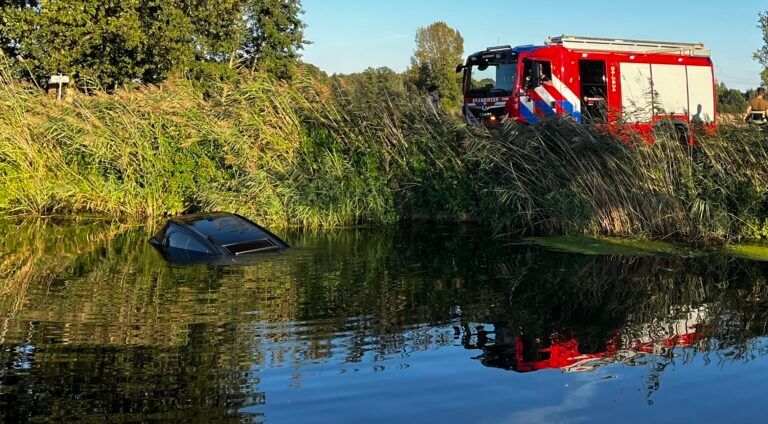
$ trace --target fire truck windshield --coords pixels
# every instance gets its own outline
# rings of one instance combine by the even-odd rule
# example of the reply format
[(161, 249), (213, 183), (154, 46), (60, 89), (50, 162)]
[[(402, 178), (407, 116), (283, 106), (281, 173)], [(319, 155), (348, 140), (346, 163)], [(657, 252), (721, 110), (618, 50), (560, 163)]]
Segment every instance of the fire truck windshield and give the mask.
[(470, 74), (468, 80), (468, 85), (467, 95), (473, 97), (482, 97), (485, 95), (498, 95), (511, 94), (513, 91), (517, 69), (517, 63), (505, 63), (501, 64), (487, 64), (473, 65), (470, 69)]

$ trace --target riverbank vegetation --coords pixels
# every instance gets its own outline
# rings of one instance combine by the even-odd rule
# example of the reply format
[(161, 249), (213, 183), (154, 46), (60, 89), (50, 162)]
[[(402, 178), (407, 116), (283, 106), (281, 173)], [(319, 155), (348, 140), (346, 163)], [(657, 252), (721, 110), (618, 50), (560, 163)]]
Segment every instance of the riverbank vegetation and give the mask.
[(435, 116), (401, 86), (388, 90), (387, 72), (369, 71), (367, 84), (380, 86), (375, 102), (357, 87), (366, 79), (330, 79), (305, 66), (289, 85), (265, 73), (227, 74), (197, 78), (178, 76), (162, 84), (88, 95), (72, 92), (62, 103), (6, 76), (0, 86), (0, 208), (6, 215), (95, 214), (143, 220), (200, 210), (221, 209), (239, 212), (272, 226), (330, 227), (364, 224), (389, 224), (416, 219), (460, 220), (471, 216), (502, 231), (535, 234), (599, 234), (697, 240), (724, 240), (768, 237), (768, 138), (763, 131), (723, 125), (716, 134), (699, 134), (699, 144), (693, 148), (680, 145), (676, 132), (660, 128), (655, 145), (646, 145), (629, 133), (620, 137), (557, 119), (534, 126), (509, 125), (494, 131), (467, 127), (451, 116)]
[[(50, 55), (34, 46), (70, 41), (74, 27), (60, 20), (62, 2), (2, 6), (0, 13), (17, 23), (0, 30), (0, 212), (7, 215), (66, 215), (93, 214), (140, 222), (168, 215), (215, 209), (239, 212), (269, 226), (334, 227), (364, 224), (386, 225), (418, 219), (477, 220), (503, 233), (612, 235), (710, 241), (768, 237), (768, 136), (760, 130), (724, 124), (716, 133), (699, 133), (696, 147), (682, 146), (675, 128), (659, 126), (653, 146), (631, 133), (618, 135), (554, 118), (536, 126), (506, 125), (492, 131), (467, 126), (456, 116), (453, 65), (464, 49), (461, 34), (440, 22), (419, 30), (411, 70), (401, 74), (382, 67), (351, 75), (328, 76), (315, 67), (296, 61), (303, 42), (300, 1), (233, 0), (220, 3), (216, 14), (159, 0), (157, 10), (130, 3), (110, 9), (98, 2), (82, 1), (83, 8), (69, 11), (73, 20), (96, 19), (95, 25), (114, 30), (116, 23), (104, 17), (119, 16), (123, 32)], [(73, 85), (61, 103), (49, 95), (41, 79), (61, 68), (72, 70)], [(427, 110), (423, 96), (424, 87), (439, 83), (447, 94), (442, 113)], [(173, 27), (190, 28), (189, 38), (181, 32), (153, 41), (164, 16), (173, 18)], [(214, 33), (199, 15), (218, 16), (234, 32)], [(118, 63), (104, 52), (127, 40), (134, 40)], [(175, 54), (162, 60), (158, 46), (175, 46)], [(740, 99), (721, 86), (721, 100)], [(243, 24), (240, 17), (260, 16)]]
[(241, 212), (269, 225), (338, 226), (363, 222), (394, 223), (401, 215), (402, 208), (418, 211), (447, 206), (446, 210), (461, 210), (459, 191), (466, 194), (470, 190), (456, 187), (463, 175), (457, 136), (461, 133), (455, 124), (444, 125), (418, 108), (401, 107), (411, 99), (396, 99), (375, 109), (361, 109), (355, 99), (343, 100), (346, 90), (307, 75), (297, 75), (289, 85), (263, 73), (247, 73), (223, 82), (211, 83), (214, 78), (206, 76), (204, 85), (180, 76), (161, 85), (119, 90), (110, 94), (84, 94), (72, 92), (64, 103), (43, 95), (32, 85), (24, 85), (6, 77), (0, 85), (0, 209), (9, 214), (101, 214), (141, 219), (205, 209), (225, 209)]
[(655, 144), (627, 143), (585, 126), (577, 126), (559, 120), (545, 124), (531, 127), (510, 126), (501, 131), (499, 135), (477, 142), (474, 151), (484, 170), (481, 184), (485, 192), (494, 195), (481, 197), (491, 202), (481, 210), (495, 212), (488, 220), (509, 228), (528, 228), (534, 233), (557, 234), (586, 233), (590, 234), (635, 235), (697, 241), (768, 237), (767, 182), (766, 151), (768, 139), (765, 132), (747, 127), (721, 126), (715, 134), (698, 134), (696, 147), (681, 146), (673, 128), (658, 127)]

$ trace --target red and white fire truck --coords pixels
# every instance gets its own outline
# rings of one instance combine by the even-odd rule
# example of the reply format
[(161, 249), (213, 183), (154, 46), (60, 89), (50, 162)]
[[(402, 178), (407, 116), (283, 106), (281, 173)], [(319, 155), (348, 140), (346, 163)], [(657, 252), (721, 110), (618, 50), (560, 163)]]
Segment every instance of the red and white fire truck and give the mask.
[(623, 122), (648, 132), (661, 120), (668, 119), (679, 125), (697, 124), (714, 125), (716, 121), (716, 91), (711, 53), (701, 44), (564, 36), (550, 37), (542, 46), (493, 47), (469, 56), (467, 62), (456, 69), (463, 74), (465, 116), (470, 123), (493, 125), (505, 119), (533, 123), (552, 115), (564, 115), (577, 122), (600, 124)]

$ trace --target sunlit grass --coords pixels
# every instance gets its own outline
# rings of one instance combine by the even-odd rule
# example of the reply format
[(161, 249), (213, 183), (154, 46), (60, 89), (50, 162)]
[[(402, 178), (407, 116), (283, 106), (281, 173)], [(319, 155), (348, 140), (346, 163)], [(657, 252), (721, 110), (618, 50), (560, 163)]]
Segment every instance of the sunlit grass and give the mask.
[(444, 206), (450, 202), (430, 198), (450, 175), (462, 176), (463, 163), (458, 158), (458, 144), (446, 145), (458, 128), (453, 122), (437, 123), (418, 107), (401, 108), (385, 103), (380, 110), (359, 110), (352, 102), (330, 95), (330, 89), (307, 77), (298, 76), (291, 86), (261, 74), (244, 74), (236, 84), (220, 84), (200, 89), (191, 81), (177, 77), (161, 85), (121, 90), (111, 94), (86, 95), (72, 90), (61, 104), (33, 87), (12, 80), (0, 69), (0, 211), (7, 215), (98, 214), (136, 221), (202, 210), (227, 210), (241, 213), (267, 225), (315, 228), (346, 226), (368, 222), (386, 225), (398, 221), (403, 210), (412, 211), (414, 203)]
[(709, 253), (704, 250), (691, 248), (668, 242), (639, 239), (634, 239), (607, 237), (565, 236), (557, 237), (535, 237), (526, 239), (536, 245), (552, 250), (590, 255), (650, 256), (667, 255), (681, 257), (703, 257)]
[(725, 247), (725, 251), (732, 256), (755, 261), (768, 262), (768, 245), (748, 244), (737, 244), (735, 245), (729, 245)]
[(235, 81), (211, 83), (204, 88), (180, 76), (158, 85), (86, 95), (71, 89), (64, 103), (9, 78), (0, 68), (0, 213), (7, 215), (97, 214), (138, 222), (154, 221), (164, 216), (206, 210), (226, 210), (244, 214), (266, 225), (314, 228), (388, 224), (414, 219), (476, 217), (502, 232), (530, 235), (593, 235), (692, 241), (706, 245), (768, 236), (768, 138), (764, 132), (724, 125), (714, 134), (699, 133), (697, 147), (681, 146), (673, 128), (658, 127), (654, 145), (645, 144), (635, 133), (610, 134), (603, 130), (556, 119), (534, 126), (511, 124), (494, 131), (467, 127), (453, 116), (438, 118), (425, 112), (421, 98), (382, 99), (379, 105), (347, 97), (344, 91), (306, 75), (299, 75), (292, 84), (278, 82), (265, 74), (243, 74)]

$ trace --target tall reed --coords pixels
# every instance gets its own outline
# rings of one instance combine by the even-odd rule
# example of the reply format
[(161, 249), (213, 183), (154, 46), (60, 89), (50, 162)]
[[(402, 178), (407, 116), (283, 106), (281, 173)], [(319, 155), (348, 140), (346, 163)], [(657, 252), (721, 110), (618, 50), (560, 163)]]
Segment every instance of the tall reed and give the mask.
[[(270, 225), (331, 226), (351, 225), (364, 221), (388, 223), (396, 221), (395, 197), (400, 187), (390, 163), (409, 166), (412, 150), (403, 150), (399, 144), (406, 138), (389, 116), (387, 128), (359, 124), (364, 120), (340, 110), (329, 89), (301, 76), (291, 85), (280, 83), (263, 74), (246, 75), (234, 85), (220, 85), (204, 94), (189, 81), (179, 78), (160, 86), (92, 95), (72, 93), (61, 104), (33, 89), (2, 76), (0, 110), (0, 209), (7, 214), (31, 214), (35, 215), (95, 213), (141, 219), (206, 209), (225, 209), (245, 213)], [(384, 140), (385, 134), (377, 131), (399, 132), (395, 141)]]
[(768, 135), (756, 129), (730, 126), (721, 127), (714, 135), (699, 131), (696, 146), (681, 145), (677, 131), (670, 125), (657, 128), (654, 144), (644, 143), (639, 136), (619, 139), (598, 128), (576, 125), (564, 120), (554, 119), (536, 126), (512, 125), (484, 137), (476, 137), (470, 155), (482, 165), (481, 180), (477, 182), (484, 195), (480, 211), (488, 221), (507, 228), (545, 234), (580, 233), (618, 235), (634, 235), (704, 241), (766, 236), (768, 188), (768, 164), (765, 160)]
[(493, 131), (468, 127), (451, 115), (437, 117), (425, 109), (423, 100), (399, 92), (369, 98), (306, 71), (288, 85), (256, 72), (209, 80), (202, 84), (178, 75), (162, 85), (123, 89), (111, 94), (70, 92), (62, 103), (8, 77), (0, 64), (0, 213), (21, 215), (100, 214), (141, 221), (166, 215), (216, 209), (243, 213), (267, 225), (317, 228), (365, 223), (386, 224), (417, 218), (457, 219), (472, 215), (501, 230), (535, 234), (607, 234), (718, 241), (768, 236), (768, 169), (766, 132), (727, 124), (713, 134), (699, 133), (696, 147), (681, 146), (674, 128), (658, 127), (655, 144), (647, 145), (630, 133), (618, 137), (600, 129), (553, 118), (535, 126), (509, 124)]

